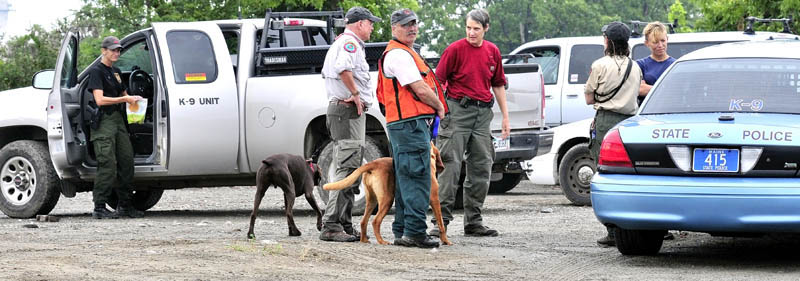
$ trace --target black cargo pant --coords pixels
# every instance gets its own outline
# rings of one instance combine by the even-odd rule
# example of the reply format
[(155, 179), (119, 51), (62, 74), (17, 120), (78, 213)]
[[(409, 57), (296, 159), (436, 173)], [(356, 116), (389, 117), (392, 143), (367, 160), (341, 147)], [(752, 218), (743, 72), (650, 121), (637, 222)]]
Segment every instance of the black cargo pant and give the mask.
[(101, 204), (108, 203), (112, 190), (115, 190), (120, 203), (130, 203), (132, 192), (131, 183), (133, 178), (134, 172), (133, 150), (125, 124), (126, 120), (122, 113), (116, 110), (111, 114), (102, 114), (98, 129), (91, 129), (91, 135), (90, 140), (93, 144), (97, 163), (97, 174), (94, 182), (93, 197), (94, 204)]
[[(334, 182), (345, 178), (362, 164), (362, 154), (365, 136), (365, 113), (359, 116), (356, 107), (352, 104), (342, 104), (338, 102), (330, 102), (326, 116), (326, 124), (334, 143), (333, 160), (331, 164), (335, 167), (335, 175), (328, 175), (329, 182)], [(330, 191), (323, 218), (323, 232), (337, 232), (352, 228), (352, 209), (354, 202), (354, 189), (360, 185), (360, 180), (355, 182), (351, 188), (340, 190)]]

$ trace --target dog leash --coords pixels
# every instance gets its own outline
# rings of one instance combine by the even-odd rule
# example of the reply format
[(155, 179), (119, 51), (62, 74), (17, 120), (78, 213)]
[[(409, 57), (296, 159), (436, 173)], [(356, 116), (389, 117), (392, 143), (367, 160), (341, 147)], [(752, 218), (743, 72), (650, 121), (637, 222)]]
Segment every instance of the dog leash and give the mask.
[(431, 126), (431, 140), (435, 140), (437, 138), (438, 134), (440, 119), (439, 115), (435, 116), (435, 117)]

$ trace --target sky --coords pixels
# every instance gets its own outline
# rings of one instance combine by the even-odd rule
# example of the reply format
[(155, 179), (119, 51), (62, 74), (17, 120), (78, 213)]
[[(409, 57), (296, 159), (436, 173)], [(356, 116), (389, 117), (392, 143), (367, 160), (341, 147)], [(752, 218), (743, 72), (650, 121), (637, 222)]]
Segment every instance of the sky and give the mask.
[(52, 30), (57, 20), (71, 15), (83, 5), (83, 0), (8, 0), (11, 6), (11, 11), (9, 11), (7, 24), (4, 39), (25, 34), (30, 27), (35, 24), (39, 24), (47, 30)]

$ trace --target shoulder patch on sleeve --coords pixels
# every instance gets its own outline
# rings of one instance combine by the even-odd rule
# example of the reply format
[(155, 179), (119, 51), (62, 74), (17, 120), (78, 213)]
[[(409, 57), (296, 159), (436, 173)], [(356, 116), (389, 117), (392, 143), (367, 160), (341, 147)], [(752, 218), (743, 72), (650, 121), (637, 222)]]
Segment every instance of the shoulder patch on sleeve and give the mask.
[(348, 42), (343, 45), (344, 50), (350, 53), (355, 53), (357, 49), (356, 45), (352, 42)]

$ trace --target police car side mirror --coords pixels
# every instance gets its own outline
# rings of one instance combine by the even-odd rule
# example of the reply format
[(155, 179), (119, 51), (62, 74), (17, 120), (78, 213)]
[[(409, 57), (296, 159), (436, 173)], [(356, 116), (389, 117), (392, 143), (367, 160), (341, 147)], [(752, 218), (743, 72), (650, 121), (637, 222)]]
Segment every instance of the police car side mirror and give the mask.
[(33, 88), (38, 89), (52, 89), (55, 71), (51, 69), (46, 70), (42, 70), (38, 72), (33, 76), (32, 83)]

